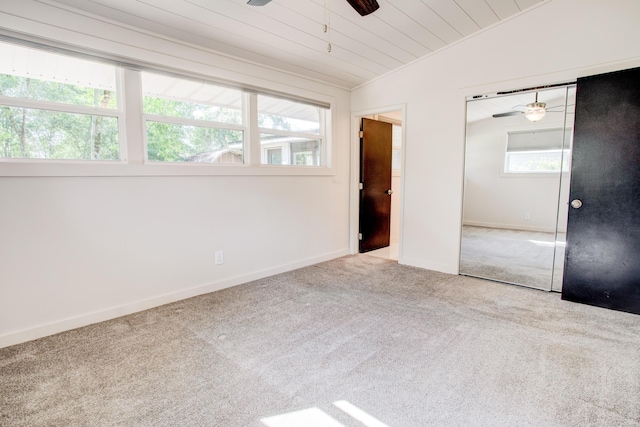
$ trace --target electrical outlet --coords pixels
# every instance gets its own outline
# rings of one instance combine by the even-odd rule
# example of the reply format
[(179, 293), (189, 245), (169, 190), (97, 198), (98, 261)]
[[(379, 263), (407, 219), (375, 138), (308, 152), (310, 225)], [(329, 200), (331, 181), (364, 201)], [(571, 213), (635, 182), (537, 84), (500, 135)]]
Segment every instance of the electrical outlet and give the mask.
[(224, 262), (224, 256), (223, 251), (216, 251), (215, 254), (215, 264), (218, 265), (223, 264)]
[(531, 216), (530, 213), (525, 213), (524, 216), (524, 220), (531, 220)]

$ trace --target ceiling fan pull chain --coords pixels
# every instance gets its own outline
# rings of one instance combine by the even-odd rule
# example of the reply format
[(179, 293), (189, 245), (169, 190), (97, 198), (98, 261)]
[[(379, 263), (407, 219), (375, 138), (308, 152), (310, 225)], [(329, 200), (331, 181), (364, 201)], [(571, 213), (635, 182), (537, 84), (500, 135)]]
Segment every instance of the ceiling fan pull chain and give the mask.
[(324, 18), (325, 23), (323, 27), (324, 32), (327, 34), (327, 52), (330, 53), (332, 49), (331, 40), (331, 31), (330, 20), (331, 16), (330, 3), (331, 0), (325, 0), (324, 7), (325, 5), (325, 20)]

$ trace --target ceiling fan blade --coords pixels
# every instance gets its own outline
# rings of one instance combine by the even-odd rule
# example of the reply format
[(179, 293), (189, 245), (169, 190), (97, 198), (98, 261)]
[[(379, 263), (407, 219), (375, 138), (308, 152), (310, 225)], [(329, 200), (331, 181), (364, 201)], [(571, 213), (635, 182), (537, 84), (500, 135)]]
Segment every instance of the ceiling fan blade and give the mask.
[(376, 0), (347, 0), (350, 5), (362, 16), (365, 16), (375, 11), (380, 7)]
[(253, 6), (262, 6), (270, 2), (272, 0), (248, 0), (247, 4)]
[[(558, 108), (564, 108), (565, 106), (566, 105), (556, 105), (558, 106), (547, 107), (546, 109), (548, 110)], [(576, 104), (569, 104), (566, 106), (570, 107), (570, 106), (574, 106)]]
[(518, 111), (511, 111), (509, 112), (495, 114), (491, 117), (496, 118), (511, 116), (524, 114), (524, 112)]

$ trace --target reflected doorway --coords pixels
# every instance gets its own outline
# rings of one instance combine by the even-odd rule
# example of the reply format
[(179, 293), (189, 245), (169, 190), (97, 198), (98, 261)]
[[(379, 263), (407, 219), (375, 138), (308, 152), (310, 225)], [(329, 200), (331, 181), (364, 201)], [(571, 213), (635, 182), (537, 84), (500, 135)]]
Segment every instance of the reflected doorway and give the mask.
[(570, 84), (472, 98), (467, 101), (467, 116), (463, 214), (460, 263), (460, 274), (550, 291), (561, 291), (570, 180), (570, 166), (576, 85)]

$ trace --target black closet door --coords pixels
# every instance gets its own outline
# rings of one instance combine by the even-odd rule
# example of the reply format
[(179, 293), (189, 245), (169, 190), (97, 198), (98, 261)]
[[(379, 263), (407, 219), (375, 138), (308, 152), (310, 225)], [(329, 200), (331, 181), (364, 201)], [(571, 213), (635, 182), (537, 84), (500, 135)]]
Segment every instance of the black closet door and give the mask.
[(576, 108), (569, 212), (567, 230), (567, 243), (562, 294), (562, 299), (640, 314), (640, 68), (579, 79), (577, 85)]

